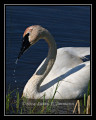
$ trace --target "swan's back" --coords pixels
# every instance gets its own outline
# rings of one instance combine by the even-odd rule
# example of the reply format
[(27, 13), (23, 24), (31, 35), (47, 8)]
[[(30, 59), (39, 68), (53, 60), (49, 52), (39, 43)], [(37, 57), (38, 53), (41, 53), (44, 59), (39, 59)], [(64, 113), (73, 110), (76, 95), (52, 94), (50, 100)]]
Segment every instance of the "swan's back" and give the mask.
[(76, 56), (80, 58), (81, 58), (87, 55), (90, 55), (90, 47), (62, 47), (64, 48), (59, 48), (58, 51), (59, 53), (62, 52), (66, 51), (72, 55)]
[(57, 55), (56, 60), (54, 66), (54, 71), (56, 66), (57, 67), (61, 69), (63, 68), (64, 70), (64, 68), (67, 69), (68, 68), (72, 68), (83, 62), (82, 59), (84, 57), (88, 55), (90, 55), (90, 48), (88, 47), (62, 47), (64, 48), (59, 48), (57, 51)]
[[(66, 70), (74, 67), (79, 64), (83, 62), (82, 59), (84, 57), (88, 55), (90, 55), (90, 48), (88, 47), (64, 47), (62, 48), (57, 49), (57, 54), (55, 62), (50, 72), (50, 73), (54, 73), (54, 72), (58, 74), (58, 72), (60, 72), (63, 68), (63, 72), (66, 71), (68, 71)], [(46, 58), (45, 58), (36, 71), (42, 66)]]
[[(74, 71), (73, 67), (74, 68), (80, 65), (83, 69), (82, 65), (83, 63), (82, 58), (85, 56), (90, 55), (90, 48), (88, 47), (63, 47), (65, 48), (61, 48), (57, 49), (57, 53), (56, 60), (51, 70), (44, 80), (41, 85), (40, 91), (45, 91), (48, 87), (53, 89), (54, 85), (56, 88), (56, 84), (54, 83), (56, 83), (60, 80), (62, 83), (62, 80), (66, 79), (69, 76), (73, 74), (70, 73)], [(37, 70), (41, 67), (45, 60), (44, 60), (38, 68)], [(89, 62), (85, 62), (85, 66), (89, 65)], [(64, 73), (66, 73), (69, 72), (68, 74), (69, 74), (68, 76)], [(73, 69), (73, 71), (69, 71), (72, 69)], [(67, 82), (63, 83), (63, 85), (65, 84), (67, 84), (65, 83)], [(63, 86), (63, 90), (64, 90), (64, 86)], [(68, 93), (66, 90), (66, 94)], [(72, 85), (71, 88), (73, 88)], [(74, 93), (75, 95), (77, 94), (75, 93)], [(78, 74), (79, 76), (79, 73)], [(76, 82), (76, 79), (75, 80)], [(77, 90), (77, 87), (76, 88)], [(75, 91), (75, 88), (74, 89)], [(67, 98), (67, 95), (66, 96)]]

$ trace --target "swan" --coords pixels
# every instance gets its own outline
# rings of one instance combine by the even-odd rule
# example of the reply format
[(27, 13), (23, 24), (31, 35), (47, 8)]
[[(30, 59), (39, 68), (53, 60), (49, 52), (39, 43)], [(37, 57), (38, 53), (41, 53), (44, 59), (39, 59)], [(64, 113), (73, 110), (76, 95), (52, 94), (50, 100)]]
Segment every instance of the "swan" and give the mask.
[(30, 26), (24, 31), (23, 38), (22, 46), (18, 57), (19, 60), (20, 58), (25, 51), (31, 46), (41, 39), (44, 39), (47, 43), (49, 47), (48, 54), (47, 56), (40, 65), (37, 69), (36, 71), (28, 81), (25, 86), (23, 92), (23, 97), (30, 99), (43, 99), (42, 95), (43, 96), (45, 96), (45, 99), (50, 99), (53, 97), (54, 93), (55, 92), (56, 92), (54, 98), (55, 99), (78, 99), (83, 97), (84, 93), (87, 93), (88, 83), (90, 79), (90, 61), (87, 61), (83, 62), (82, 58), (84, 58), (84, 56), (90, 55), (90, 48), (88, 47), (64, 47), (57, 49), (55, 41), (53, 37), (50, 32), (46, 29), (39, 25), (34, 25)]

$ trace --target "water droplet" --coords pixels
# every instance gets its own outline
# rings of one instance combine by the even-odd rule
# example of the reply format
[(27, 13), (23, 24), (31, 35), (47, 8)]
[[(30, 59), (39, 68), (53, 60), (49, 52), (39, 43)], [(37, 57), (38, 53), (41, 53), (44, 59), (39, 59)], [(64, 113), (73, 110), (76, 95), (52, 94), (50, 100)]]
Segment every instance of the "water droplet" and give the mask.
[(13, 81), (16, 83), (17, 83), (16, 76), (16, 66), (18, 65), (16, 65), (18, 61), (18, 59), (16, 59), (15, 64), (13, 71), (13, 75), (12, 73), (13, 77)]
[(15, 75), (13, 72), (13, 77)]
[(15, 79), (15, 84), (17, 82)]
[(15, 62), (16, 65), (18, 61), (18, 57)]

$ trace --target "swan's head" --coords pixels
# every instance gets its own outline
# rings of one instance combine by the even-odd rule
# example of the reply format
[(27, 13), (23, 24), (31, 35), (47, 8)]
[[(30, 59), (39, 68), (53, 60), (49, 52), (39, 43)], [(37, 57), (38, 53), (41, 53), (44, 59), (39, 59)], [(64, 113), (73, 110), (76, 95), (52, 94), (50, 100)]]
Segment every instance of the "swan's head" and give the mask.
[(39, 25), (35, 25), (28, 27), (24, 32), (23, 37), (22, 46), (20, 52), (18, 56), (18, 60), (24, 52), (31, 46), (36, 43), (39, 39), (43, 37), (43, 34), (44, 28)]

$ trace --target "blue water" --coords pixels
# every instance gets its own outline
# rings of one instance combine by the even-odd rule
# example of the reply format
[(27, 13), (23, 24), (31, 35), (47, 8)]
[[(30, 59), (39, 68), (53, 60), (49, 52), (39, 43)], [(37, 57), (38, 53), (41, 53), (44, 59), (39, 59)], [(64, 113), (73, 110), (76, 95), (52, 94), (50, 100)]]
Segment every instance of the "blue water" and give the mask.
[(26, 83), (35, 71), (36, 69), (42, 61), (47, 55), (48, 49), (48, 47), (44, 40), (41, 40), (38, 42), (26, 52), (25, 53), (20, 59), (16, 65), (15, 62), (19, 53), (21, 46), (22, 40), (22, 36), (25, 29), (29, 26), (38, 24), (44, 27), (49, 30), (56, 40), (57, 48), (64, 47), (89, 47), (90, 45), (90, 6), (6, 6), (6, 91), (8, 91), (9, 84), (11, 90), (18, 89), (21, 94)]

